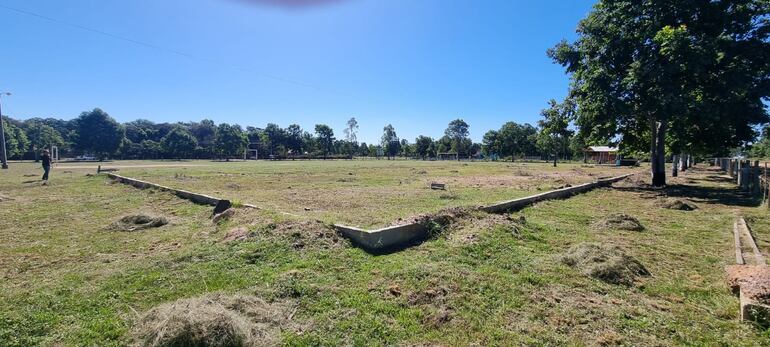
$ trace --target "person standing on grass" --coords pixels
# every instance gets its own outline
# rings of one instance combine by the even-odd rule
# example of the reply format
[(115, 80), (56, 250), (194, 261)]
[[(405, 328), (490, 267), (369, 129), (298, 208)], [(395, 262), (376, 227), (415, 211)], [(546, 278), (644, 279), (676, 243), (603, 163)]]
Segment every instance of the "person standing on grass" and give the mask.
[(41, 157), (42, 165), (44, 172), (43, 177), (42, 175), (43, 185), (47, 185), (51, 166), (51, 158), (48, 150), (44, 150)]

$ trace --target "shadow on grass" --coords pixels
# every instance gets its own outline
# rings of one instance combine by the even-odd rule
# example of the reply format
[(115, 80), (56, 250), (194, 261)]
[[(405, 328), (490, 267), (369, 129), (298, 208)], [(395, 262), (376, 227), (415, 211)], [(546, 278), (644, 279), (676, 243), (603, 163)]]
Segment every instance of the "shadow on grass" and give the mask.
[[(643, 185), (634, 187), (612, 187), (616, 190), (641, 193), (645, 193), (649, 195), (658, 195), (673, 198), (685, 198), (699, 203), (718, 204), (729, 206), (758, 207), (761, 203), (761, 198), (740, 190), (737, 186), (733, 187), (707, 186), (682, 184), (673, 184), (662, 188), (658, 188), (647, 185)], [(714, 175), (689, 178), (694, 182), (706, 182), (723, 184), (726, 183), (734, 184), (730, 177)]]

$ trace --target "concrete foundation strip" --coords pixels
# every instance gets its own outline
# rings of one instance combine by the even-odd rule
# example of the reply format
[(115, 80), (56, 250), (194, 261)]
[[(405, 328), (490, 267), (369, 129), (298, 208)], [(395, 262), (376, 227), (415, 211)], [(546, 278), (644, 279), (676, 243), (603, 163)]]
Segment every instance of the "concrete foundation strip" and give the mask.
[[(403, 225), (392, 226), (373, 230), (367, 230), (346, 225), (334, 224), (335, 228), (344, 236), (352, 240), (354, 244), (370, 252), (377, 253), (404, 248), (418, 241), (426, 239), (429, 235), (429, 230), (426, 225), (419, 223), (412, 223)], [(626, 178), (634, 174), (628, 174), (615, 177), (602, 179), (596, 181), (546, 192), (531, 196), (502, 202), (487, 206), (481, 206), (480, 210), (490, 213), (500, 213), (520, 209), (540, 201), (565, 198), (597, 188), (607, 186)]]
[(231, 205), (230, 200), (222, 199), (210, 196), (172, 188), (152, 183), (111, 173), (108, 173), (108, 177), (119, 182), (133, 186), (140, 189), (157, 189), (161, 191), (165, 191), (170, 192), (181, 198), (189, 200), (195, 203), (213, 206), (217, 207), (219, 209), (223, 209), (226, 205), (228, 209)]
[[(748, 268), (755, 267), (766, 268), (767, 264), (764, 256), (759, 249), (748, 225), (743, 217), (738, 217), (734, 223), (734, 232), (736, 252), (736, 262), (739, 267), (744, 267)], [(743, 286), (738, 279), (738, 293), (740, 304), (740, 317), (742, 321), (767, 322), (770, 317), (770, 305), (763, 304), (745, 294)], [(752, 254), (748, 256), (742, 253), (744, 248), (751, 249)]]
[[(407, 247), (417, 241), (425, 239), (429, 236), (429, 230), (426, 225), (419, 223), (412, 223), (403, 225), (391, 226), (374, 230), (367, 230), (355, 227), (338, 224), (333, 225), (336, 230), (349, 239), (356, 245), (370, 252), (380, 252)], [(565, 198), (597, 188), (611, 185), (613, 183), (624, 179), (634, 174), (626, 174), (620, 176), (601, 179), (596, 181), (546, 192), (527, 197), (520, 198), (486, 206), (478, 207), (481, 211), (492, 213), (500, 213), (520, 209), (540, 201)], [(107, 173), (109, 177), (124, 184), (128, 184), (141, 189), (151, 188), (170, 192), (182, 198), (201, 204), (205, 204), (213, 206), (220, 206), (224, 203), (230, 204), (229, 200), (221, 199), (210, 196), (172, 188), (152, 183), (111, 173)], [(247, 204), (243, 207), (252, 208), (259, 208), (256, 206)], [(283, 213), (288, 215), (297, 216), (289, 213)]]

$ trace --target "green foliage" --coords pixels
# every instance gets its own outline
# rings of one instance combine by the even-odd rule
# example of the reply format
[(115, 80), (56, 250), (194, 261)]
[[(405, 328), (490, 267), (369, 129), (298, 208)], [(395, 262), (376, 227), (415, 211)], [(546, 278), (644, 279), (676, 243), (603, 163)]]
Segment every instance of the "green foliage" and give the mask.
[(531, 124), (520, 124), (513, 122), (505, 122), (495, 136), (495, 140), (492, 144), (497, 150), (499, 155), (503, 157), (511, 156), (512, 161), (516, 156), (527, 155), (534, 155), (537, 151), (535, 142), (536, 140), (537, 130)]
[(325, 157), (329, 155), (332, 152), (335, 138), (333, 131), (328, 125), (322, 124), (318, 124), (315, 126), (315, 130), (319, 148), (323, 153)]
[(436, 153), (434, 142), (431, 137), (424, 136), (420, 135), (415, 140), (415, 151), (418, 156), (424, 159), (431, 157), (435, 157)]
[(24, 123), (26, 134), (30, 142), (30, 146), (29, 150), (33, 151), (37, 154), (38, 151), (44, 149), (49, 149), (53, 146), (64, 146), (64, 140), (60, 134), (54, 128), (39, 121), (30, 121)]
[(564, 41), (548, 51), (548, 55), (566, 68), (572, 79), (570, 95), (576, 102), (580, 111), (576, 121), (582, 138), (591, 143), (608, 143), (622, 136), (621, 146), (628, 149), (652, 150), (654, 184), (665, 184), (665, 171), (662, 167), (666, 147), (675, 152), (684, 151), (701, 155), (720, 152), (754, 138), (753, 126), (769, 121), (767, 110), (761, 101), (770, 95), (770, 22), (766, 19), (770, 9), (770, 2), (759, 0), (704, 1), (681, 0), (659, 1), (623, 1), (601, 0), (578, 26), (578, 40), (572, 43)]
[(445, 136), (451, 140), (451, 151), (462, 157), (470, 155), (470, 148), (472, 144), (469, 138), (469, 126), (463, 119), (457, 119), (450, 122), (445, 132)]
[(125, 136), (125, 131), (123, 127), (105, 112), (98, 108), (88, 112), (83, 112), (75, 121), (75, 127), (76, 135), (74, 144), (77, 149), (94, 154), (101, 159), (116, 153), (122, 143)]
[(540, 116), (544, 117), (538, 123), (541, 129), (537, 142), (540, 149), (545, 153), (552, 153), (554, 160), (554, 166), (559, 154), (567, 154), (570, 139), (574, 132), (569, 129), (570, 122), (575, 116), (575, 104), (569, 100), (567, 100), (560, 104), (553, 99), (549, 101), (549, 108), (542, 111)]
[(389, 159), (396, 156), (400, 150), (401, 145), (398, 137), (392, 125), (389, 124), (383, 128), (383, 134), (381, 138), (381, 145), (385, 152), (385, 154)]
[(161, 146), (168, 156), (177, 159), (190, 158), (194, 152), (198, 144), (196, 138), (188, 131), (184, 127), (178, 126), (165, 135), (161, 141)]
[(243, 154), (249, 143), (247, 136), (243, 131), (239, 125), (230, 125), (226, 123), (223, 123), (218, 126), (216, 134), (215, 147), (219, 154), (226, 159), (233, 157), (239, 157)]
[(6, 144), (6, 154), (9, 159), (20, 159), (22, 155), (26, 152), (30, 143), (28, 137), (21, 128), (3, 118), (2, 120), (4, 129)]

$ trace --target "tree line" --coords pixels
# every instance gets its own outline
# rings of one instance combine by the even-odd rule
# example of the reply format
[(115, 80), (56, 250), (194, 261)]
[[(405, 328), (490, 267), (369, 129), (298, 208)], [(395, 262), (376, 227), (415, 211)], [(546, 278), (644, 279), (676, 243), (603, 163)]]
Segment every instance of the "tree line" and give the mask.
[[(240, 158), (258, 153), (259, 158), (326, 158), (381, 157), (389, 159), (400, 157), (427, 159), (439, 157), (454, 158), (484, 157), (514, 160), (518, 157), (559, 156), (568, 157), (583, 150), (582, 146), (570, 145), (572, 131), (566, 129), (569, 122), (561, 123), (563, 137), (553, 138), (549, 135), (555, 127), (550, 119), (551, 109), (543, 110), (544, 120), (539, 123), (541, 130), (530, 124), (506, 123), (499, 129), (486, 132), (482, 143), (474, 143), (469, 136), (469, 124), (460, 118), (449, 123), (442, 137), (436, 139), (422, 134), (412, 141), (399, 137), (391, 123), (385, 126), (379, 143), (359, 142), (357, 138), (359, 125), (354, 117), (347, 121), (342, 138), (337, 138), (333, 129), (325, 124), (316, 124), (311, 133), (295, 123), (284, 128), (271, 122), (262, 128), (224, 123), (217, 124), (208, 118), (198, 122), (158, 123), (141, 119), (121, 124), (98, 107), (71, 120), (48, 118), (33, 118), (21, 121), (5, 117), (4, 122), (8, 155), (12, 159), (38, 159), (41, 150), (57, 146), (62, 157), (81, 155), (93, 156), (99, 159), (221, 159)], [(552, 107), (563, 107), (552, 101)]]

